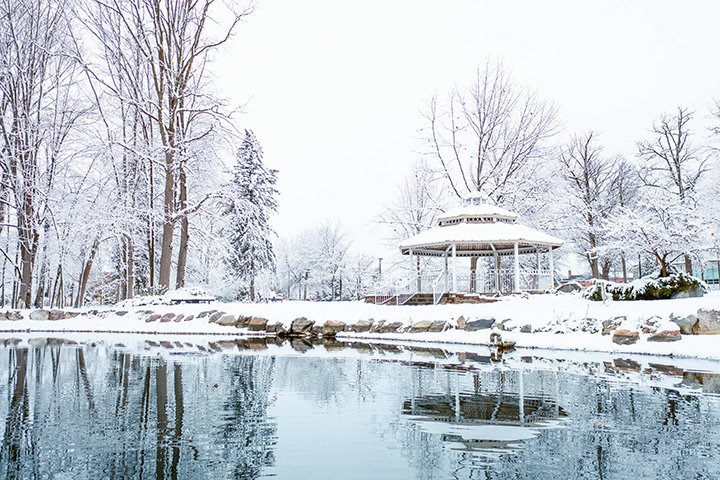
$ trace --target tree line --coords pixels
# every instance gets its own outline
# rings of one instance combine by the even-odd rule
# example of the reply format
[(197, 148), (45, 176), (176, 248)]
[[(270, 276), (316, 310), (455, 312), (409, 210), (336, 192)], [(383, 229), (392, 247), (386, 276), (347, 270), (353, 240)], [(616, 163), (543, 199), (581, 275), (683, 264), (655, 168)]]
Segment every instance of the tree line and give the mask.
[[(237, 181), (252, 181), (239, 171), (223, 177), (223, 159), (235, 157), (239, 163), (252, 161), (247, 142), (256, 142), (251, 132), (238, 130), (226, 101), (217, 94), (207, 67), (252, 9), (252, 4), (214, 0), (0, 0), (0, 247), (2, 275), (0, 303), (14, 307), (82, 305), (90, 295), (92, 270), (99, 264), (108, 277), (100, 281), (111, 286), (109, 296), (119, 299), (185, 286), (188, 274), (200, 278), (214, 275), (210, 259), (225, 258), (235, 249), (231, 224), (244, 214), (262, 232), (267, 212), (276, 208), (272, 199), (277, 172), (265, 168), (260, 201), (249, 190), (237, 187)], [(244, 269), (245, 277), (269, 262), (261, 257), (257, 266)], [(258, 247), (257, 241), (243, 247), (248, 252)]]

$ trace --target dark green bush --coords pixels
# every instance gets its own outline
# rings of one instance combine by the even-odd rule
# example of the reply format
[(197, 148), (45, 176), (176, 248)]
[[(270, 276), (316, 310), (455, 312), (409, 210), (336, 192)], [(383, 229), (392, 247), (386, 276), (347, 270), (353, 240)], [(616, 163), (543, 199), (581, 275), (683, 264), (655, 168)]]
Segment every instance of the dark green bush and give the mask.
[(709, 291), (708, 287), (702, 280), (681, 272), (676, 272), (666, 277), (660, 277), (655, 273), (626, 284), (621, 284), (600, 280), (595, 280), (592, 286), (583, 294), (584, 298), (595, 301), (601, 301), (605, 298), (616, 300), (654, 300), (676, 298), (685, 295), (689, 297), (698, 297)]

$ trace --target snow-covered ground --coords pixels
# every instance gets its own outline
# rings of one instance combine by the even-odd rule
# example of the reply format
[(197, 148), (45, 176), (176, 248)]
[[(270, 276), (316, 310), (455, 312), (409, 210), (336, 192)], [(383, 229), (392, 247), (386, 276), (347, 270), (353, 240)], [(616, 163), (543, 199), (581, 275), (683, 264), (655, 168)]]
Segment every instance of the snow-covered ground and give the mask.
[[(460, 316), (469, 321), (480, 319), (510, 320), (504, 326), (516, 329), (510, 332), (502, 332), (503, 338), (517, 341), (516, 347), (679, 356), (720, 360), (719, 337), (712, 335), (683, 335), (681, 341), (666, 343), (649, 342), (644, 334), (635, 345), (618, 345), (612, 342), (611, 335), (571, 331), (564, 333), (519, 333), (519, 327), (529, 325), (533, 331), (552, 324), (557, 326), (587, 318), (602, 320), (625, 316), (629, 322), (640, 321), (655, 316), (667, 319), (672, 315), (683, 316), (696, 313), (698, 309), (720, 310), (720, 293), (714, 292), (701, 298), (650, 301), (592, 302), (570, 294), (507, 297), (495, 303), (422, 306), (386, 306), (354, 302), (313, 302), (291, 301), (272, 303), (225, 303), (165, 305), (101, 308), (97, 312), (62, 320), (30, 320), (28, 311), (23, 311), (24, 320), (0, 321), (0, 335), (7, 337), (20, 332), (58, 332), (164, 334), (205, 334), (225, 336), (247, 335), (259, 333), (208, 322), (208, 317), (197, 318), (202, 311), (217, 310), (233, 315), (264, 317), (272, 323), (279, 322), (288, 327), (297, 317), (305, 317), (320, 325), (329, 320), (341, 321), (349, 324), (368, 319), (403, 322), (406, 326), (425, 320), (443, 320), (454, 326)], [(469, 331), (451, 329), (437, 333), (339, 333), (337, 338), (368, 338), (397, 341), (431, 342), (444, 344), (489, 345), (490, 330)], [(192, 321), (145, 322), (151, 311), (158, 314), (172, 313), (196, 316)]]

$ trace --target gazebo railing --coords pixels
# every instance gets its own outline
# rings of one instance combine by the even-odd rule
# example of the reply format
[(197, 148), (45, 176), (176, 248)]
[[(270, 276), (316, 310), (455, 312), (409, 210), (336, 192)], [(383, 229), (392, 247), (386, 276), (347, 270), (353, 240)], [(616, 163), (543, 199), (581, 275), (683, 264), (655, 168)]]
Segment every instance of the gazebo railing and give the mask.
[[(492, 271), (478, 272), (474, 278), (469, 275), (457, 275), (455, 279), (457, 293), (501, 293), (505, 294), (520, 291), (541, 291), (550, 288), (550, 270), (524, 269), (520, 269), (520, 282), (519, 286), (515, 286), (515, 274), (514, 269), (501, 269), (498, 275)], [(452, 276), (449, 275), (450, 283), (449, 290), (453, 290), (452, 280)]]
[(447, 278), (447, 272), (441, 271), (435, 278), (432, 283), (433, 295), (433, 304), (436, 305), (438, 304), (444, 293), (446, 293), (448, 285)]
[(499, 274), (491, 270), (482, 269), (477, 271), (474, 277), (470, 275), (456, 275), (454, 280), (451, 272), (440, 271), (439, 273), (416, 275), (375, 288), (374, 303), (379, 304), (392, 304), (399, 305), (403, 304), (416, 293), (432, 293), (433, 304), (438, 304), (443, 295), (447, 293), (507, 294), (519, 291), (542, 291), (548, 289), (551, 284), (550, 270), (544, 269), (520, 269), (520, 286), (515, 286), (515, 273), (513, 268), (505, 268), (500, 270)]

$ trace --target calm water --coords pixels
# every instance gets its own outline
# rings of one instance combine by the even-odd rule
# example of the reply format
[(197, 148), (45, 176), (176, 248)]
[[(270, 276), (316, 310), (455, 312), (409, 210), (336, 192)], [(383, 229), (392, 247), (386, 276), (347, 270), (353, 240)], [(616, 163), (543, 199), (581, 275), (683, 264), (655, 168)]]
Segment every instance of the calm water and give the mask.
[(285, 347), (229, 342), (201, 345), (185, 342), (144, 343), (139, 346), (96, 344), (74, 345), (67, 342), (38, 340), (16, 346), (0, 341), (0, 478), (118, 478), (221, 479), (225, 478), (338, 479), (571, 479), (720, 478), (720, 383), (717, 376), (682, 370), (670, 365), (643, 365), (627, 359), (579, 363), (510, 354), (496, 362), (486, 349), (452, 354), (438, 349), (338, 344), (316, 346), (300, 343)]

